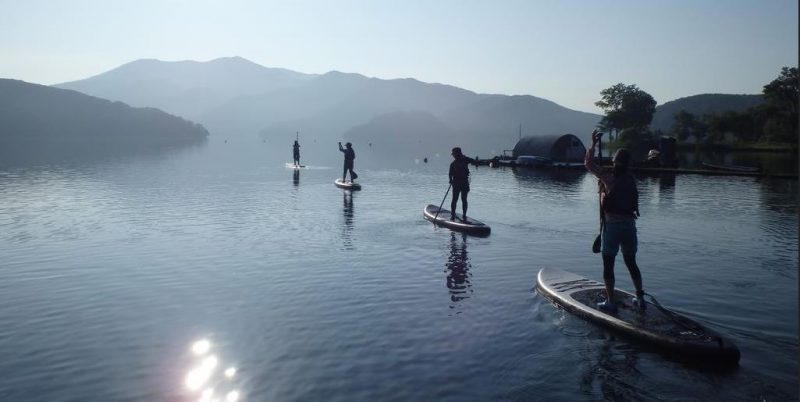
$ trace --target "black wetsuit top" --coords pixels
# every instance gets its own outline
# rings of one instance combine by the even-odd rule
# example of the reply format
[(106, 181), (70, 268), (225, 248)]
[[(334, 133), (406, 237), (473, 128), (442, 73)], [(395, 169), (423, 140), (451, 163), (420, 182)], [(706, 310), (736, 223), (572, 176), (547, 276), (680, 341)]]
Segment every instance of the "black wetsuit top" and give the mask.
[(463, 189), (469, 192), (469, 169), (468, 167), (469, 163), (476, 163), (473, 159), (462, 155), (451, 162), (449, 170), (449, 180), (453, 187)]

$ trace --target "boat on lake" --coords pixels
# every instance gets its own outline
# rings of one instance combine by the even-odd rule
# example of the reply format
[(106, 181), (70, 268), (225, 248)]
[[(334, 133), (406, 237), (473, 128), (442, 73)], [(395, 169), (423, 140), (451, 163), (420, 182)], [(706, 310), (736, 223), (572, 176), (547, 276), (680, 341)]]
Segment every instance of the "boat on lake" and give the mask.
[(760, 167), (739, 166), (735, 165), (721, 165), (702, 162), (702, 166), (709, 169), (727, 171), (734, 172), (757, 173), (761, 171)]

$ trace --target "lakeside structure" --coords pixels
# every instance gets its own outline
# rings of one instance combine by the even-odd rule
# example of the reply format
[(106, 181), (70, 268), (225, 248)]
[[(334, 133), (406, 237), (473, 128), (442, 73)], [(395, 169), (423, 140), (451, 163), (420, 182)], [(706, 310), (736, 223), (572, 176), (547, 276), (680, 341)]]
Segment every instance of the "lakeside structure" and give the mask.
[[(583, 156), (586, 152), (586, 148), (581, 140), (573, 134), (561, 134), (563, 135), (529, 136), (520, 138), (509, 155), (497, 156), (487, 159), (480, 159), (478, 164), (494, 167), (514, 167), (540, 169), (583, 169)], [(718, 167), (710, 167), (703, 163), (704, 168), (686, 168), (678, 166), (676, 156), (677, 148), (673, 137), (660, 137), (658, 145), (661, 150), (660, 154), (669, 163), (656, 163), (647, 160), (641, 161), (634, 161), (630, 169), (647, 174), (667, 173), (674, 174), (689, 174), (704, 175), (766, 177), (792, 179), (798, 179), (798, 173), (772, 173), (755, 169), (722, 169)], [(600, 157), (600, 164), (607, 166), (612, 165), (610, 155)]]

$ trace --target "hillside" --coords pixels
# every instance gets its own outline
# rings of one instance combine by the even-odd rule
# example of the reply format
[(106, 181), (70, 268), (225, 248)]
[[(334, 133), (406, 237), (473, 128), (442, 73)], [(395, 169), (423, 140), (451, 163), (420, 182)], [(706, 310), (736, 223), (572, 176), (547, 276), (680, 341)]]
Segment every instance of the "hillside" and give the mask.
[(104, 73), (86, 79), (54, 85), (58, 88), (70, 89), (101, 98), (121, 101), (137, 107), (155, 107), (176, 115), (195, 120), (207, 111), (235, 98), (245, 96), (255, 95), (304, 82), (315, 76), (278, 68), (268, 68), (239, 57), (218, 58), (207, 62), (186, 61), (168, 62), (150, 59), (136, 60)]
[(54, 88), (16, 80), (0, 79), (0, 141), (5, 149), (22, 148), (35, 152), (46, 149), (55, 153), (78, 152), (88, 154), (104, 149), (112, 149), (121, 153), (137, 150), (189, 145), (203, 142), (209, 133), (202, 126), (151, 108), (133, 108), (122, 103), (97, 98), (73, 91)]
[(670, 132), (674, 119), (674, 114), (684, 110), (699, 117), (706, 114), (720, 113), (726, 111), (735, 111), (740, 112), (764, 102), (761, 95), (706, 94), (701, 94), (677, 99), (663, 104), (657, 107), (650, 127), (655, 130), (659, 129), (665, 132)]
[[(602, 116), (567, 109), (547, 100), (530, 96), (485, 95), (448, 85), (422, 82), (411, 78), (387, 80), (334, 71), (321, 75), (308, 75), (281, 69), (266, 68), (238, 57), (202, 62), (165, 62), (154, 60), (140, 60), (88, 79), (59, 85), (136, 105), (147, 105), (185, 116), (191, 116), (210, 130), (212, 134), (227, 137), (260, 135), (265, 140), (293, 135), (297, 130), (323, 142), (339, 140), (352, 129), (368, 124), (376, 130), (371, 136), (392, 132), (391, 119), (372, 120), (382, 116), (405, 112), (416, 112), (406, 116), (404, 121), (419, 120), (411, 125), (427, 126), (432, 120), (420, 117), (426, 114), (434, 117), (451, 138), (449, 142), (461, 144), (485, 155), (499, 152), (514, 145), (521, 124), (525, 135), (537, 135), (565, 133), (589, 133)], [(421, 148), (408, 151), (415, 154), (428, 151)]]

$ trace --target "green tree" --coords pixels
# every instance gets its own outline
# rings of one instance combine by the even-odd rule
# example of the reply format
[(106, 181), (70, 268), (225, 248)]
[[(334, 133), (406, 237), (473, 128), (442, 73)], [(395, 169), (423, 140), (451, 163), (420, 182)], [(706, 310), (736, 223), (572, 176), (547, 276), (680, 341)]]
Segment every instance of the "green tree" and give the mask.
[(699, 128), (700, 122), (695, 115), (684, 110), (682, 110), (673, 115), (673, 119), (672, 132), (674, 133), (678, 140), (683, 141), (687, 140), (692, 135), (696, 134)]
[(601, 127), (618, 132), (625, 129), (635, 129), (635, 132), (646, 132), (655, 112), (656, 102), (651, 95), (640, 89), (635, 85), (627, 85), (619, 83), (601, 91), (601, 100), (594, 104), (604, 110), (606, 114), (601, 121)]
[(764, 133), (768, 140), (779, 142), (789, 142), (797, 144), (798, 140), (798, 98), (800, 94), (800, 80), (797, 67), (783, 67), (780, 76), (765, 86), (763, 90), (768, 116), (764, 128)]

